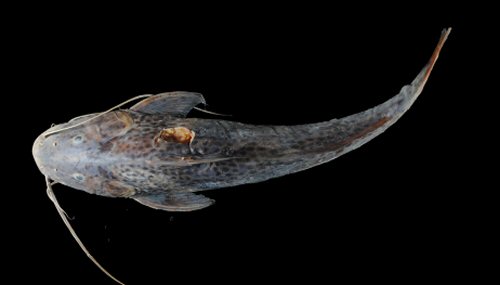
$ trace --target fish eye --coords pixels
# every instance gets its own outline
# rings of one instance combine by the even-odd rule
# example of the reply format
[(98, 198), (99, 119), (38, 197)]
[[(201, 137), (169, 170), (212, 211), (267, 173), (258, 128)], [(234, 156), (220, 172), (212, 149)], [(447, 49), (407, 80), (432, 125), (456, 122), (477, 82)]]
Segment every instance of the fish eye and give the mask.
[(72, 173), (72, 178), (79, 182), (83, 182), (85, 179), (85, 178), (82, 174), (78, 173), (74, 173), (73, 175)]
[(83, 142), (83, 137), (80, 135), (76, 135), (78, 136), (73, 137), (73, 139), (72, 139), (75, 144), (79, 144)]

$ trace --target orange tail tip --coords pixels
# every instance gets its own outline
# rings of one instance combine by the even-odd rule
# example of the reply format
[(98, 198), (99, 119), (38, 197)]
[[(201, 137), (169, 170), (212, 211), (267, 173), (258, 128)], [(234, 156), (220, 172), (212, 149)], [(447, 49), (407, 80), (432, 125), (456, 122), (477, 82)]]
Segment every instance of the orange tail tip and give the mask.
[(427, 70), (424, 77), (423, 82), (425, 83), (427, 80), (432, 70), (434, 65), (438, 58), (441, 50), (448, 37), (451, 32), (452, 28), (450, 27), (451, 28), (443, 29), (441, 36), (437, 45), (429, 61)]

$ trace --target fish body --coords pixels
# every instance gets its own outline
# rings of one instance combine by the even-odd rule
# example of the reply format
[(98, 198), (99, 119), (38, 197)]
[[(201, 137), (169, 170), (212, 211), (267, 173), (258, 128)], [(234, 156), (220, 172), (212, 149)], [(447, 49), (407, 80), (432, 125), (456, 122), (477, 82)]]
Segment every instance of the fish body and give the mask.
[(204, 104), (205, 100), (201, 94), (189, 92), (174, 92), (158, 94), (143, 100), (129, 109), (118, 110), (102, 114), (92, 114), (76, 118), (67, 123), (54, 126), (39, 136), (33, 146), (33, 155), (41, 172), (51, 179), (76, 189), (103, 196), (132, 198), (149, 207), (171, 211), (191, 211), (210, 206), (214, 201), (195, 192), (258, 182), (303, 170), (325, 163), (361, 146), (383, 132), (400, 118), (411, 106), (423, 89), (449, 31), (445, 30), (429, 62), (410, 85), (404, 86), (398, 94), (387, 101), (371, 109), (343, 118), (319, 123), (291, 126), (266, 126), (245, 124), (225, 120), (185, 118), (189, 111), (199, 104)]

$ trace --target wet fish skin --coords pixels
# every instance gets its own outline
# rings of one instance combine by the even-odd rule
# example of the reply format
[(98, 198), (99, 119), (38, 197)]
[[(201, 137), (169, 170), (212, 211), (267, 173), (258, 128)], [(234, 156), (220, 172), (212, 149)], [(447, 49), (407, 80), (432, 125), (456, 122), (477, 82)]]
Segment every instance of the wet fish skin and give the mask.
[[(94, 114), (77, 118), (67, 123), (54, 126), (38, 137), (33, 146), (33, 155), (41, 172), (52, 179), (73, 188), (104, 196), (132, 198), (149, 207), (171, 211), (191, 211), (210, 206), (214, 201), (194, 192), (258, 182), (303, 170), (325, 163), (361, 146), (383, 132), (400, 118), (411, 106), (422, 91), (442, 47), (449, 33), (449, 29), (444, 31), (431, 59), (411, 84), (403, 87), (400, 93), (374, 108), (343, 118), (319, 123), (291, 126), (265, 126), (244, 124), (225, 120), (186, 118), (187, 114), (194, 106), (206, 102), (201, 94), (188, 92), (174, 92), (158, 94), (143, 100), (129, 109), (119, 110), (108, 113), (87, 122)], [(48, 135), (48, 133), (70, 126), (76, 127)]]

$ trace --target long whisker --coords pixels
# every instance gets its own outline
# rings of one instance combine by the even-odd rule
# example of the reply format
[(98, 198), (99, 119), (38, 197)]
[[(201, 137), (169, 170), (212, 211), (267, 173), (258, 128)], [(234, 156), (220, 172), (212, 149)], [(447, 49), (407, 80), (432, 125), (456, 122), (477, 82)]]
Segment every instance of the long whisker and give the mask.
[(213, 115), (220, 116), (224, 116), (229, 117), (233, 115), (225, 114), (218, 113), (204, 109), (198, 107), (194, 107), (192, 108), (198, 111)]
[(68, 130), (76, 127), (86, 123), (106, 114), (130, 102), (134, 101), (138, 99), (144, 98), (152, 96), (151, 94), (146, 94), (144, 95), (140, 95), (127, 100), (103, 112), (98, 114), (95, 116), (81, 122), (77, 124), (63, 128), (57, 130), (49, 131), (44, 133), (44, 137), (47, 137), (53, 134)]
[(103, 272), (109, 277), (119, 284), (126, 285), (120, 281), (103, 268), (97, 261), (90, 253), (82, 242), (79, 238), (68, 220), (67, 215), (59, 204), (55, 195), (52, 189), (52, 185), (56, 184), (58, 182), (51, 182), (48, 176), (45, 176), (46, 183), (47, 187), (47, 194), (49, 198), (54, 204), (61, 218), (73, 237), (76, 241), (82, 250), (93, 263)]

